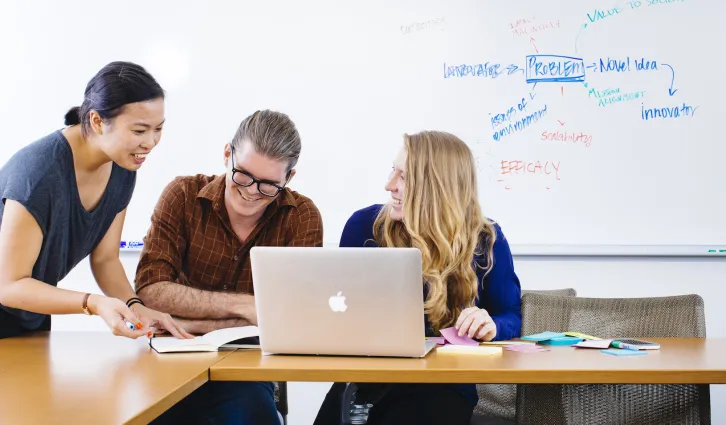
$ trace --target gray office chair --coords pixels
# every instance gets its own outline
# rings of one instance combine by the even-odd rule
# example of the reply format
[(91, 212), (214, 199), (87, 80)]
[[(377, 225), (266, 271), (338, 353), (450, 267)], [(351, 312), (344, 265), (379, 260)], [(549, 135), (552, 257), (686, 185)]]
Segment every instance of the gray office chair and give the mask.
[[(515, 423), (516, 415), (516, 385), (512, 384), (477, 384), (477, 390), (479, 397), (479, 401), (475, 407), (471, 422), (472, 425), (509, 425)], [(522, 295), (533, 293), (549, 295), (566, 296), (576, 297), (576, 289), (570, 288), (563, 289), (545, 290), (522, 290)]]
[[(626, 384), (568, 385), (519, 384), (517, 388), (516, 416), (518, 424), (575, 424), (579, 425), (598, 424), (711, 424), (709, 385), (676, 385), (672, 384), (634, 385)], [(627, 337), (655, 338), (662, 337), (706, 337), (706, 332), (703, 299), (697, 295), (690, 295), (648, 298), (588, 298), (549, 296), (538, 294), (526, 294), (522, 296), (523, 335), (548, 331), (576, 331), (604, 338)]]
[(275, 391), (274, 392), (274, 397), (276, 406), (282, 425), (286, 425), (287, 423), (288, 408), (287, 391), (287, 382), (274, 382)]

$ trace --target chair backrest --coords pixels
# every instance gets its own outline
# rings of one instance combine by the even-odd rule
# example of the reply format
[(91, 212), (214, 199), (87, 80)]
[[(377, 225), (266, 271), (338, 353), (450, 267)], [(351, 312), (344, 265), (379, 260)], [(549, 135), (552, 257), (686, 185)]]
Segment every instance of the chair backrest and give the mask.
[[(474, 416), (485, 417), (494, 417), (511, 421), (515, 421), (516, 397), (516, 385), (512, 384), (477, 384), (477, 391), (479, 395), (479, 400), (474, 410)], [(526, 294), (534, 294), (575, 297), (578, 294), (574, 288), (561, 288), (563, 289), (543, 290), (521, 290), (522, 296)]]
[(541, 290), (522, 290), (521, 292), (522, 296), (529, 294), (535, 294), (557, 296), (569, 296), (573, 297), (577, 296), (577, 291), (573, 288), (561, 288), (563, 289)]
[(690, 295), (644, 298), (593, 298), (552, 296), (532, 293), (522, 295), (522, 336), (549, 330), (558, 331), (565, 330), (581, 332), (605, 338), (616, 337), (702, 337), (706, 336), (703, 298), (697, 295)]
[(287, 382), (284, 381), (280, 382), (274, 382), (274, 398), (276, 407), (279, 413), (282, 418), (282, 423), (285, 424), (287, 423), (288, 408), (287, 389)]
[[(532, 385), (518, 385), (516, 414), (518, 423), (554, 424), (625, 423), (653, 424), (666, 423), (710, 423), (710, 402), (709, 387), (704, 385)], [(647, 338), (666, 337), (706, 337), (706, 331), (703, 299), (697, 295), (689, 295), (647, 298), (584, 298), (549, 296), (538, 294), (525, 294), (522, 298), (522, 336), (545, 331), (576, 331), (604, 338), (625, 337)]]

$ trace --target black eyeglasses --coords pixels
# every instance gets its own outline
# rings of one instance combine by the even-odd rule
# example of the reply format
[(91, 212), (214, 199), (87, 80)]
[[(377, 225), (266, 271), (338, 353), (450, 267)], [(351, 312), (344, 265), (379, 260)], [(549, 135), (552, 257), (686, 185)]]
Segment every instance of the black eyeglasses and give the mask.
[(231, 146), (231, 156), (230, 160), (232, 165), (232, 180), (238, 185), (244, 187), (248, 187), (256, 183), (259, 192), (264, 196), (273, 197), (285, 188), (283, 187), (271, 182), (258, 179), (246, 172), (235, 168), (234, 165), (234, 147)]

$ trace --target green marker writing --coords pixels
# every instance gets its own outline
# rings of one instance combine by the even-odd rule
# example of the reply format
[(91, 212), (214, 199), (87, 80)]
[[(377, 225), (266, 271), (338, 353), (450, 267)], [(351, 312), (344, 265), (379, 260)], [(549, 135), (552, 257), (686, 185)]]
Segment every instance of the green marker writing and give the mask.
[(714, 249), (713, 249), (709, 249), (708, 252), (710, 253), (714, 253), (718, 251)]

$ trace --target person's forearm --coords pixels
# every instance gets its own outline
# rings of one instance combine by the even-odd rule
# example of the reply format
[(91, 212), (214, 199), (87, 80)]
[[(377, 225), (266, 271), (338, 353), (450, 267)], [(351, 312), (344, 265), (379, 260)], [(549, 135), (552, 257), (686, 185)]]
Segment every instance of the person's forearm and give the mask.
[[(3, 283), (0, 287), (0, 304), (9, 307), (44, 314), (83, 314), (82, 304), (85, 293), (58, 288), (32, 278), (25, 278), (14, 282)], [(91, 296), (88, 302), (92, 312), (96, 312), (92, 307), (97, 296)]]
[(188, 332), (195, 334), (205, 334), (215, 330), (234, 327), (248, 326), (252, 324), (244, 319), (230, 318), (232, 319), (189, 319), (178, 317), (173, 318)]
[(138, 295), (144, 302), (144, 304), (150, 308), (176, 316), (192, 319), (243, 319), (256, 324), (254, 296), (246, 294), (215, 292), (198, 289), (172, 282), (165, 281), (152, 284), (142, 288)]
[(129, 299), (137, 296), (130, 284), (119, 258), (115, 258), (110, 260), (97, 262), (91, 261), (91, 267), (94, 277), (97, 282), (99, 287), (107, 296), (117, 298), (125, 302)]

